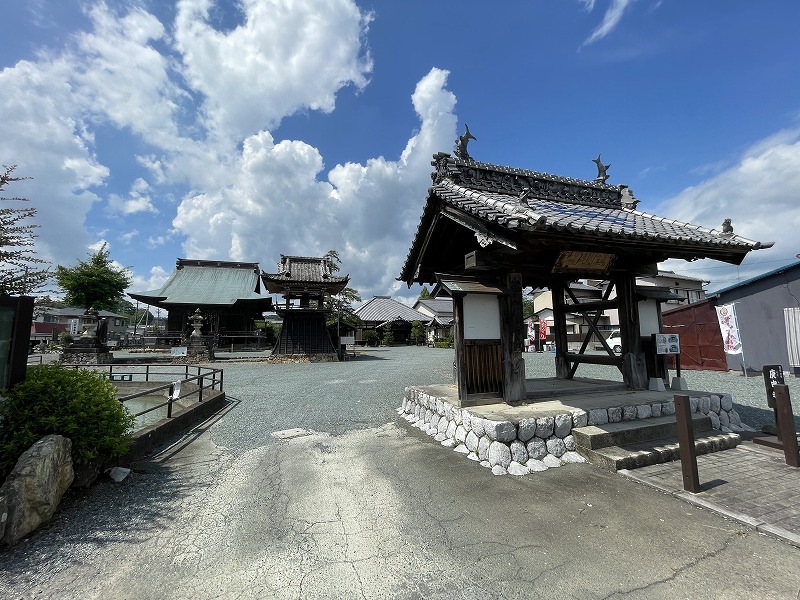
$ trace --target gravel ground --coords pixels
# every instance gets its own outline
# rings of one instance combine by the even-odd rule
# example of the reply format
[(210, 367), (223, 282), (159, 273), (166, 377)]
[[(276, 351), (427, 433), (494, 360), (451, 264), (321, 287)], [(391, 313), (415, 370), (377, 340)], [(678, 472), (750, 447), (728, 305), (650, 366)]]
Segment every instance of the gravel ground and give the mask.
[[(406, 386), (452, 382), (454, 351), (422, 347), (361, 348), (358, 358), (342, 363), (273, 364), (264, 362), (219, 362), (214, 365), (224, 368), (226, 392), (232, 401), (256, 404), (263, 419), (254, 420), (243, 411), (232, 410), (214, 429), (214, 443), (243, 451), (258, 447), (268, 442), (271, 431), (298, 427), (338, 435), (349, 430), (381, 425), (394, 420)], [(689, 389), (731, 394), (736, 408), (745, 422), (759, 430), (763, 424), (774, 423), (772, 410), (767, 407), (763, 380), (760, 376), (745, 378), (737, 372), (683, 371)], [(525, 353), (527, 377), (555, 377), (555, 371), (552, 353)], [(621, 374), (613, 366), (581, 365), (576, 376), (621, 381)], [(800, 399), (800, 383), (794, 376), (787, 379), (792, 397)], [(796, 418), (796, 426), (800, 430), (800, 418)]]
[[(406, 386), (452, 382), (453, 350), (422, 347), (359, 348), (357, 358), (346, 363), (274, 364), (262, 362), (236, 362), (237, 358), (250, 361), (255, 354), (241, 353), (233, 354), (219, 353), (219, 357), (230, 357), (212, 364), (225, 370), (225, 391), (236, 401), (254, 401), (263, 406), (264, 421), (253, 422), (243, 418), (240, 423), (232, 414), (231, 421), (237, 421), (235, 429), (222, 434), (244, 442), (248, 449), (260, 445), (270, 430), (299, 427), (336, 434), (366, 425), (379, 425), (392, 420)], [(767, 405), (762, 375), (744, 377), (741, 372), (700, 371), (684, 370), (682, 374), (691, 390), (730, 394), (743, 421), (757, 429), (774, 422), (773, 411)], [(525, 353), (527, 378), (555, 377), (553, 353)], [(581, 365), (575, 376), (621, 381), (621, 375), (616, 368), (602, 365)], [(787, 374), (786, 379), (794, 406), (796, 429), (800, 429), (800, 379)], [(387, 360), (391, 360), (391, 368), (384, 368)]]

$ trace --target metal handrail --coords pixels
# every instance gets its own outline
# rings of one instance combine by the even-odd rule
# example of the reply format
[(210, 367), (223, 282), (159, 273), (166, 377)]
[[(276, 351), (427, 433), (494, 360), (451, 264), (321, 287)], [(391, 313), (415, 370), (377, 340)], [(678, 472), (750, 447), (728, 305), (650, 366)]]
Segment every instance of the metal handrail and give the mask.
[[(105, 364), (96, 365), (76, 364), (65, 364), (64, 367), (77, 369), (86, 368), (104, 371), (108, 368), (108, 377), (111, 378), (117, 367), (117, 373), (123, 372), (131, 377), (131, 382), (134, 375), (144, 375), (144, 382), (150, 382), (151, 374), (165, 376), (183, 375), (182, 379), (174, 380), (170, 379), (167, 383), (139, 392), (119, 397), (118, 400), (122, 403), (140, 397), (150, 395), (165, 390), (169, 390), (167, 401), (134, 414), (134, 418), (167, 406), (167, 418), (172, 418), (173, 406), (174, 402), (194, 394), (198, 393), (198, 403), (203, 402), (203, 393), (204, 389), (223, 391), (223, 370), (195, 365), (184, 365), (183, 372), (167, 371), (161, 371), (151, 372), (151, 367), (155, 369), (176, 367), (180, 365), (139, 364), (135, 365)], [(175, 397), (174, 392), (174, 384), (192, 383), (196, 381), (198, 386), (196, 390), (188, 391)], [(189, 369), (196, 369), (197, 374), (193, 376), (189, 375)], [(144, 372), (132, 372), (130, 371), (144, 367)], [(206, 383), (209, 377), (211, 383)]]

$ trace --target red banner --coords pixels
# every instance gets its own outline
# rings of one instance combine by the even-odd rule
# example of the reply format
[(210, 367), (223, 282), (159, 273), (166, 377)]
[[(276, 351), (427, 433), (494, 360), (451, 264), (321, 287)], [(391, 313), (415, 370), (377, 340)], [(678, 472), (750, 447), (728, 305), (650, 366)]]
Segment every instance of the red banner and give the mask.
[(548, 331), (548, 325), (547, 321), (543, 320), (539, 320), (539, 339), (542, 340), (546, 340)]

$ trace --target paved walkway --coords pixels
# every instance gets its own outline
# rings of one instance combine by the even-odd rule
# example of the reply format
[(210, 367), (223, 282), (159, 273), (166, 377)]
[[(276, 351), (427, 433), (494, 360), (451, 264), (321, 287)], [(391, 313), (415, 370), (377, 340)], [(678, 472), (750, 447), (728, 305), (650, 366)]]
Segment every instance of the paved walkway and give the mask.
[(762, 446), (747, 440), (734, 449), (697, 457), (699, 478), (703, 491), (696, 494), (684, 491), (680, 461), (649, 466), (632, 470), (620, 470), (620, 474), (673, 495), (697, 506), (707, 508), (724, 516), (755, 528), (762, 533), (773, 536), (800, 547), (800, 469), (786, 465), (783, 452)]

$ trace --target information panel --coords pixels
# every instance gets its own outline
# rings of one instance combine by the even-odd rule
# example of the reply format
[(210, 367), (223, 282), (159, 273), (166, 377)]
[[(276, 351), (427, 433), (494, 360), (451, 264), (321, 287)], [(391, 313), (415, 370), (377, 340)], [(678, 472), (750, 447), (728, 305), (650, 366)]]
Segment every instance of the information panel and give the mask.
[(678, 334), (654, 334), (656, 346), (656, 353), (661, 355), (672, 354), (680, 354), (680, 342)]

